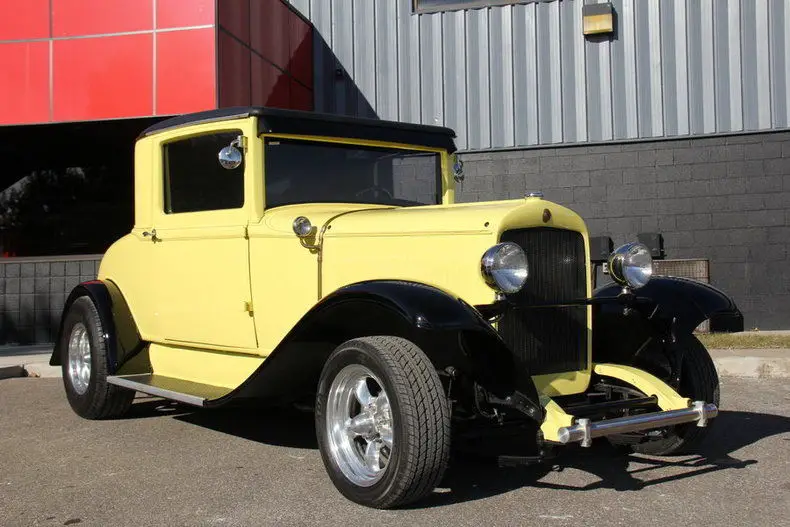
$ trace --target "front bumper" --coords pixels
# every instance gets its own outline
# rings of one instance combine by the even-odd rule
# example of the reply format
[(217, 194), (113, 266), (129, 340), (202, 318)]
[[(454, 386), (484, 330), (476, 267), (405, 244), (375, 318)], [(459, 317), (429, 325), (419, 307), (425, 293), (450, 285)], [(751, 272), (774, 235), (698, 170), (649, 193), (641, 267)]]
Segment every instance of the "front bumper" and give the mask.
[(648, 399), (652, 399), (661, 411), (628, 416), (603, 419), (596, 421), (573, 415), (573, 409), (568, 407), (568, 413), (551, 398), (545, 395), (540, 398), (545, 412), (545, 417), (541, 425), (541, 431), (545, 441), (558, 444), (580, 443), (584, 446), (589, 446), (593, 438), (636, 432), (641, 432), (680, 424), (696, 422), (698, 426), (706, 426), (708, 420), (717, 416), (718, 412), (716, 405), (701, 401), (693, 401), (678, 394), (674, 389), (658, 378), (643, 370), (629, 366), (617, 364), (596, 363), (592, 369), (594, 374), (606, 379), (616, 380), (639, 391)]
[(713, 404), (702, 401), (695, 401), (687, 409), (670, 410), (604, 420), (593, 422), (588, 419), (577, 419), (575, 425), (561, 427), (557, 434), (559, 442), (563, 444), (578, 442), (584, 447), (590, 446), (593, 438), (626, 433), (643, 431), (686, 423), (696, 422), (698, 426), (702, 427), (706, 426), (709, 419), (715, 418), (718, 414), (718, 408)]

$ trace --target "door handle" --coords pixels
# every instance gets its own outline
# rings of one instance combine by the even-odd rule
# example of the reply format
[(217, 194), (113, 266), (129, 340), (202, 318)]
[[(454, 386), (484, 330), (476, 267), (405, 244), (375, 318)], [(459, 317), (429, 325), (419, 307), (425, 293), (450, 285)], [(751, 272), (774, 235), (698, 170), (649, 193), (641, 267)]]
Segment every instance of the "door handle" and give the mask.
[(149, 233), (149, 231), (144, 231), (142, 234), (143, 237), (150, 237), (152, 242), (153, 241), (157, 241), (158, 239), (156, 229), (152, 229)]

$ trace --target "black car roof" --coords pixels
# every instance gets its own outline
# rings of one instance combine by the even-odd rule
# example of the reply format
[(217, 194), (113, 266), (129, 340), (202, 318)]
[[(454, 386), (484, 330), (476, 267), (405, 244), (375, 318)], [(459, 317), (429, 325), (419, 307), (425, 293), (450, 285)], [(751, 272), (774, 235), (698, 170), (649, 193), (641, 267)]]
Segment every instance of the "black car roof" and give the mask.
[(456, 149), (454, 142), (455, 134), (453, 130), (442, 127), (317, 113), (264, 107), (231, 107), (177, 116), (164, 120), (145, 129), (139, 137), (144, 137), (160, 132), (188, 125), (222, 120), (239, 119), (255, 116), (259, 117), (259, 133), (271, 133), (349, 138), (418, 145), (428, 147), (446, 149), (453, 153)]

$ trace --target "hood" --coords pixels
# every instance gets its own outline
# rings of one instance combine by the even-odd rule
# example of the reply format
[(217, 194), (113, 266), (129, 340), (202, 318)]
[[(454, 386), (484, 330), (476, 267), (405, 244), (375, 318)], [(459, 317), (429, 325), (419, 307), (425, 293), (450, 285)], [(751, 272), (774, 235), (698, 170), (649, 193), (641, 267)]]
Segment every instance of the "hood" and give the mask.
[(390, 207), (378, 205), (354, 204), (303, 204), (280, 207), (267, 211), (263, 220), (274, 230), (292, 235), (292, 223), (297, 216), (306, 216), (319, 231), (328, 222), (331, 227), (326, 233), (326, 237), (379, 235), (386, 236), (427, 236), (441, 234), (500, 234), (509, 229), (531, 227), (551, 227), (578, 231), (586, 234), (586, 228), (582, 219), (573, 211), (555, 203), (538, 198), (531, 197), (513, 200), (413, 207)]

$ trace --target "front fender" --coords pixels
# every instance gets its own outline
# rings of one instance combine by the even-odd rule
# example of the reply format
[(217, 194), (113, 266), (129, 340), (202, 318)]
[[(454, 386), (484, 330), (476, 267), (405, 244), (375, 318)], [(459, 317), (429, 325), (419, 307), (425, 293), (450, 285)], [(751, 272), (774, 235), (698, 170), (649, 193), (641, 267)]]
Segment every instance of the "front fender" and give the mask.
[[(676, 318), (678, 331), (689, 333), (705, 320), (710, 320), (710, 331), (715, 332), (743, 332), (743, 317), (734, 300), (725, 293), (709, 284), (681, 277), (659, 276), (650, 280), (647, 285), (635, 292), (639, 301), (651, 312), (658, 306), (660, 316), (664, 318)], [(595, 299), (617, 296), (622, 288), (616, 284), (609, 284), (596, 290), (594, 294)]]
[(528, 373), (516, 370), (512, 355), (499, 335), (475, 309), (464, 301), (436, 288), (412, 282), (383, 280), (358, 283), (341, 288), (319, 302), (289, 333), (252, 376), (237, 390), (226, 397), (230, 398), (241, 397), (269, 398), (292, 390), (297, 384), (303, 389), (314, 389), (324, 362), (333, 349), (342, 342), (362, 336), (391, 335), (403, 337), (415, 343), (425, 352), (437, 370), (444, 371), (451, 367), (498, 397), (505, 398), (517, 391), (537, 405), (537, 392)]
[(674, 335), (690, 335), (704, 320), (709, 320), (711, 332), (738, 332), (743, 330), (743, 317), (732, 297), (708, 284), (681, 277), (658, 276), (653, 278), (643, 287), (635, 291), (636, 299), (628, 307), (613, 299), (619, 295), (622, 288), (616, 284), (608, 284), (594, 291), (595, 302), (593, 312), (593, 354), (596, 361), (606, 358), (621, 361), (633, 354), (650, 339), (672, 331)]

